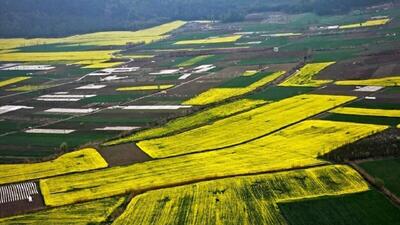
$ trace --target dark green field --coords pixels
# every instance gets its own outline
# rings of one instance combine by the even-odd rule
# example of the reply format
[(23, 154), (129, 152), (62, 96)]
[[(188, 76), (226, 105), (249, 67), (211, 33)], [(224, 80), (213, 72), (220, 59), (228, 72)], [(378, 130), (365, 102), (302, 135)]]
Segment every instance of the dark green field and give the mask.
[(310, 92), (316, 88), (308, 87), (284, 87), (276, 86), (274, 87), (270, 87), (250, 95), (248, 97), (252, 99), (257, 99), (273, 101), (277, 101), (297, 95), (306, 93)]
[(370, 191), (336, 197), (329, 197), (286, 203), (280, 203), (279, 207), (282, 213), (285, 217), (290, 225), (400, 225), (400, 208), (395, 206), (381, 194), (376, 191), (372, 190)]
[(371, 161), (370, 161), (358, 164), (371, 175), (374, 177), (379, 179), (383, 181), (385, 187), (398, 196), (400, 196), (400, 158), (396, 158), (398, 159), (391, 159)]
[(334, 121), (349, 122), (361, 123), (372, 124), (387, 125), (394, 126), (400, 124), (400, 118), (392, 117), (375, 116), (355, 115), (339, 114), (333, 113), (329, 113), (329, 114), (321, 119), (326, 120)]

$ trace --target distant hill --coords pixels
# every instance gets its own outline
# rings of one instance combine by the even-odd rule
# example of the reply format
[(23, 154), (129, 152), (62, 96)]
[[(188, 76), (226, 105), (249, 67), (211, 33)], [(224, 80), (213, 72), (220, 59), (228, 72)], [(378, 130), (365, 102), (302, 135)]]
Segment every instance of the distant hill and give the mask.
[(60, 36), (104, 30), (131, 30), (146, 27), (175, 19), (186, 20), (213, 19), (225, 21), (238, 21), (243, 19), (246, 14), (253, 12), (281, 11), (289, 13), (306, 12), (314, 12), (318, 14), (338, 14), (347, 12), (353, 8), (392, 1), (386, 0), (2, 0), (0, 4), (0, 37), (29, 37)]

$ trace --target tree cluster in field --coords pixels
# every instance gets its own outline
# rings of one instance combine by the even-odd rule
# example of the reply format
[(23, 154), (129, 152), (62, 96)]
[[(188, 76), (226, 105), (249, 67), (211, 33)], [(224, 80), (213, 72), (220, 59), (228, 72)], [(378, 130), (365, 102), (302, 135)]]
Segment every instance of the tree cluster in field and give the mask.
[(61, 36), (107, 30), (130, 30), (143, 28), (173, 20), (221, 20), (226, 22), (241, 21), (248, 13), (279, 11), (288, 13), (311, 12), (324, 15), (331, 14), (346, 13), (353, 8), (392, 1), (393, 0), (234, 0), (133, 0), (17, 0), (3, 0), (0, 4), (0, 37), (15, 37), (19, 36), (28, 37)]
[(328, 153), (323, 155), (319, 157), (330, 161), (341, 162), (364, 159), (395, 156), (400, 156), (400, 129), (391, 128), (382, 132), (360, 140), (354, 143), (346, 145)]

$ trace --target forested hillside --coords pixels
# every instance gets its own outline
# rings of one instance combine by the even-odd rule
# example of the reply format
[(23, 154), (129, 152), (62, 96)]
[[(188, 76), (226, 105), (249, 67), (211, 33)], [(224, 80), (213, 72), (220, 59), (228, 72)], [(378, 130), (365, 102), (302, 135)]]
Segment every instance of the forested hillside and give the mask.
[(252, 12), (283, 11), (288, 13), (309, 12), (314, 12), (318, 14), (333, 14), (344, 13), (353, 8), (379, 3), (390, 2), (390, 0), (144, 0), (30, 0), (2, 0), (0, 8), (0, 37), (12, 37), (63, 36), (78, 33), (83, 33), (102, 30), (131, 30), (149, 26), (176, 19), (185, 20), (212, 19), (227, 21), (239, 21), (247, 14)]

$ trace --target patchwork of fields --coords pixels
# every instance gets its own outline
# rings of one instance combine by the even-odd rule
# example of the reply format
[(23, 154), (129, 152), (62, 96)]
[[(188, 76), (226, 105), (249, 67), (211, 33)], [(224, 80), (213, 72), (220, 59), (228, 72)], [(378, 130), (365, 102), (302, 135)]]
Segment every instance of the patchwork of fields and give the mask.
[(244, 22), (226, 23), (215, 21), (174, 21), (138, 31), (108, 31), (56, 38), (22, 38), (0, 39), (0, 224), (97, 224), (282, 224), (286, 225), (397, 224), (400, 219), (398, 173), (400, 114), (400, 68), (398, 62), (400, 14), (395, 5), (386, 9), (364, 9), (344, 15), (319, 16), (312, 13), (289, 15), (274, 15), (274, 19), (246, 18)]

